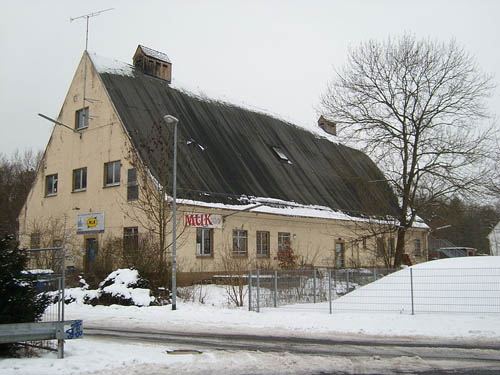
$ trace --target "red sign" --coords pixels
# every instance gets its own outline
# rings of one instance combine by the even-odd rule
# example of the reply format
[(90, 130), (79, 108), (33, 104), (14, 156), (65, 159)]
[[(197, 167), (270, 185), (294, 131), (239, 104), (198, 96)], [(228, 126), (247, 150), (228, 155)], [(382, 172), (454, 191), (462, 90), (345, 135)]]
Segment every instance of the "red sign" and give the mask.
[(223, 220), (222, 219), (222, 215), (206, 214), (194, 213), (192, 214), (185, 214), (184, 226), (189, 227), (193, 227), (214, 228), (221, 228)]

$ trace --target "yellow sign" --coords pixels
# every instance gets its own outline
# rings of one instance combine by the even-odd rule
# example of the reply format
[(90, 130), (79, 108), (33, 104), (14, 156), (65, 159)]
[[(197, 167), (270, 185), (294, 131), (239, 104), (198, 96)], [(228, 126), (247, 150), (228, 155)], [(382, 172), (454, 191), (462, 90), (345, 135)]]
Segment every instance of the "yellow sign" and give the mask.
[(100, 233), (104, 233), (104, 228), (105, 220), (103, 212), (91, 212), (93, 213), (79, 214), (77, 217), (77, 234)]
[(96, 217), (90, 217), (86, 222), (87, 227), (92, 228), (96, 226), (97, 226), (98, 222)]

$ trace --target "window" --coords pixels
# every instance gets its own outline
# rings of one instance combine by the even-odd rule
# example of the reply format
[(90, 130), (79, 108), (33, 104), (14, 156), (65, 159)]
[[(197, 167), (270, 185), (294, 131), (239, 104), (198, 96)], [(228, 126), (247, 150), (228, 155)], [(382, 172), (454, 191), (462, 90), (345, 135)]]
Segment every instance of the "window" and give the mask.
[(46, 196), (55, 195), (57, 194), (58, 182), (58, 175), (56, 174), (52, 174), (54, 175), (50, 175), (46, 176)]
[(289, 158), (286, 154), (281, 148), (276, 146), (271, 146), (272, 150), (274, 151), (276, 155), (279, 159), (280, 160), (289, 164), (293, 164), (292, 163)]
[(130, 252), (137, 251), (139, 246), (138, 229), (138, 227), (124, 227), (123, 242), (123, 246), (125, 253)]
[(395, 239), (391, 237), (391, 238), (388, 239), (388, 244), (389, 256), (393, 256), (395, 252)]
[(367, 239), (368, 238), (364, 237), (362, 239), (362, 245), (363, 249), (367, 249)]
[(421, 256), (421, 241), (419, 239), (415, 239), (417, 240), (414, 240), (414, 255), (417, 256)]
[(41, 237), (39, 232), (34, 232), (36, 233), (31, 233), (30, 240), (30, 247), (31, 249), (35, 249), (40, 248), (40, 246), (41, 240), (40, 242)]
[(290, 233), (280, 232), (278, 234), (278, 251), (282, 250), (286, 250), (290, 249)]
[(377, 256), (385, 256), (386, 251), (385, 246), (385, 241), (383, 237), (378, 237), (380, 238), (376, 238), (376, 252)]
[(345, 251), (344, 242), (336, 242), (335, 245), (335, 250), (336, 266), (337, 268), (341, 268), (345, 267)]
[(233, 255), (244, 256), (248, 255), (247, 254), (247, 231), (245, 230), (233, 230)]
[(73, 170), (73, 190), (74, 192), (78, 191), (82, 191), (86, 190), (87, 184), (87, 167)]
[(80, 129), (87, 128), (88, 126), (89, 113), (89, 109), (90, 108), (86, 107), (77, 111), (76, 112), (76, 129)]
[(196, 237), (196, 256), (213, 256), (212, 250), (213, 246), (213, 229), (201, 228), (197, 228)]
[(136, 168), (131, 168), (127, 170), (127, 200), (129, 201), (133, 201), (138, 199), (139, 191), (139, 189), (137, 181), (137, 172)]
[(105, 186), (110, 186), (119, 185), (120, 183), (120, 165), (121, 167), (120, 161), (115, 161), (113, 162), (105, 163), (105, 172), (104, 170), (105, 176)]
[(256, 252), (258, 257), (269, 257), (270, 253), (269, 251), (270, 239), (270, 233), (266, 231), (257, 231), (257, 236)]

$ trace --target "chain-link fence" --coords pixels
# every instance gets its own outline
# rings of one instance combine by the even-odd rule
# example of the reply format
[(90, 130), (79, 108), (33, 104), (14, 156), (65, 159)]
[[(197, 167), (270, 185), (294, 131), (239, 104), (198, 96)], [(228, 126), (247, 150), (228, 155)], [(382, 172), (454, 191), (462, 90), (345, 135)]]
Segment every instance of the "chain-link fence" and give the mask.
[(323, 306), (318, 308), (329, 309), (330, 313), (345, 311), (418, 313), (431, 312), (488, 313), (500, 313), (500, 268), (469, 269), (431, 269), (407, 268), (398, 271), (383, 269), (326, 269), (283, 271), (253, 271), (249, 273), (249, 310), (258, 311), (263, 307), (277, 307), (289, 304), (329, 302), (328, 307)]
[(329, 300), (331, 294), (333, 299), (346, 294), (360, 286), (370, 283), (393, 271), (385, 269), (334, 269), (320, 268), (311, 270), (282, 270), (276, 271), (258, 270), (249, 272), (249, 298), (250, 310), (257, 310), (261, 307), (276, 307), (289, 304), (324, 302)]
[[(25, 279), (33, 282), (36, 288), (39, 293), (49, 293), (51, 300), (56, 303), (50, 303), (44, 313), (41, 319), (42, 322), (51, 322), (64, 321), (64, 294), (66, 273), (65, 270), (65, 250), (61, 247), (53, 247), (55, 248), (32, 249), (26, 249), (28, 256), (27, 270), (24, 273)], [(46, 341), (29, 343), (32, 345), (49, 349), (56, 349), (61, 350), (54, 341), (48, 340)], [(58, 346), (63, 345), (59, 341)]]

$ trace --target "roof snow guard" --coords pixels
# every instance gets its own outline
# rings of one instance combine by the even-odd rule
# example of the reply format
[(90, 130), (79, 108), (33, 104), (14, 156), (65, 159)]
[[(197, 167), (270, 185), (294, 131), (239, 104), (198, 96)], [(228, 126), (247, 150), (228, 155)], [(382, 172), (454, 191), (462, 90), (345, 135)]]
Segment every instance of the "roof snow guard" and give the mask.
[[(199, 97), (164, 84), (161, 80), (151, 78), (136, 67), (126, 66), (133, 70), (132, 74), (123, 74), (124, 67), (120, 69), (108, 69), (102, 66), (104, 59), (98, 59), (100, 64), (94, 64), (108, 94), (134, 146), (155, 177), (159, 176), (160, 167), (157, 161), (161, 159), (149, 145), (153, 143), (149, 138), (160, 133), (164, 145), (170, 145), (172, 130), (163, 124), (163, 118), (167, 113), (179, 119), (177, 151), (178, 159), (177, 182), (179, 199), (226, 204), (245, 205), (238, 197), (246, 196), (277, 199), (302, 205), (326, 207), (359, 217), (381, 214), (395, 214), (399, 210), (397, 200), (387, 183), (369, 183), (374, 180), (384, 180), (383, 174), (368, 156), (357, 150), (330, 141), (302, 128), (267, 115), (250, 111), (236, 106)], [(276, 156), (275, 147), (284, 152), (291, 163), (285, 162)]]

